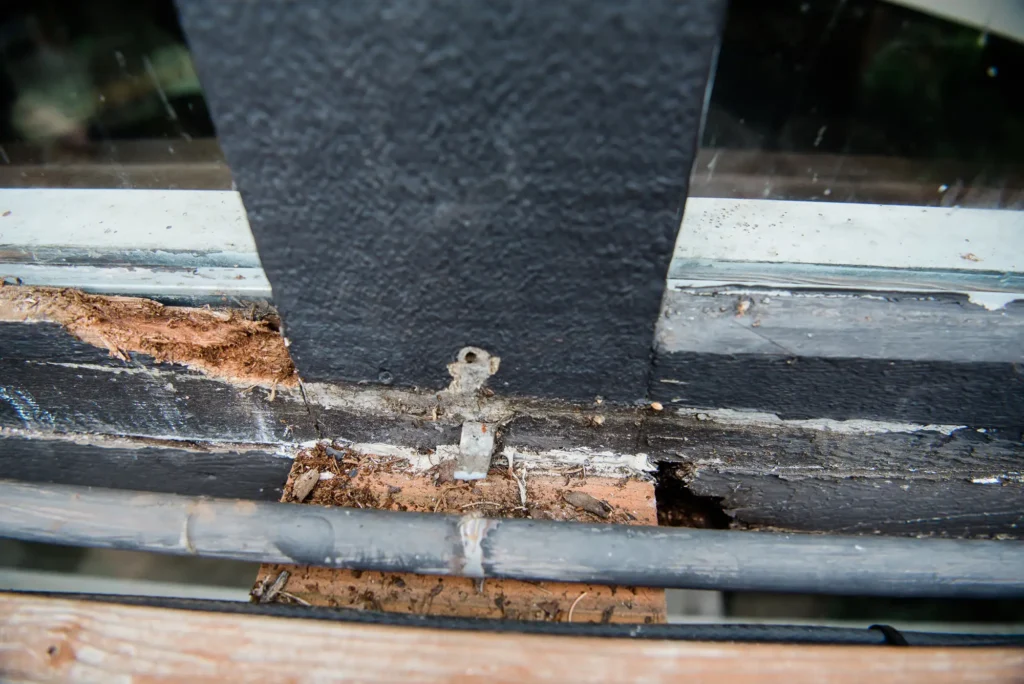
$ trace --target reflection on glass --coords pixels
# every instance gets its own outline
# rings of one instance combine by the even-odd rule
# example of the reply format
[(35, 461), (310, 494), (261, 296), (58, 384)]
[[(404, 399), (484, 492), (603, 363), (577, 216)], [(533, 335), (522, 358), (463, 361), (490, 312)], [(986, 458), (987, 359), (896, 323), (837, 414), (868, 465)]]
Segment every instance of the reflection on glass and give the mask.
[(7, 0), (0, 8), (0, 187), (151, 187), (212, 189), (231, 187), (230, 175), (221, 155), (194, 67), (171, 1), (105, 0)]
[(981, 28), (879, 0), (731, 0), (702, 139), (702, 149), (694, 168), (691, 195), (706, 196), (1024, 209), (1024, 48), (1019, 37), (996, 35)]

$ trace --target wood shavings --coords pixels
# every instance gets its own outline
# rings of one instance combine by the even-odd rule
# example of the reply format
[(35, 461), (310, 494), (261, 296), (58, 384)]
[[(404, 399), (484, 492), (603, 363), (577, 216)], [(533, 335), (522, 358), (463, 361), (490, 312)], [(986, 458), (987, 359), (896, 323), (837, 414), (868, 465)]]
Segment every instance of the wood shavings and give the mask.
[(589, 592), (584, 592), (577, 597), (571, 606), (568, 614), (567, 621), (571, 623), (573, 620), (573, 615), (576, 607), (583, 598), (588, 595)]
[(291, 574), (286, 570), (282, 570), (271, 583), (267, 577), (262, 583), (256, 585), (250, 595), (251, 599), (255, 602), (262, 604), (272, 603), (282, 591), (287, 584)]
[(320, 472), (315, 468), (307, 471), (295, 479), (292, 490), (294, 500), (298, 502), (304, 501), (309, 495), (319, 480)]
[(569, 491), (562, 493), (562, 499), (577, 509), (583, 510), (596, 516), (606, 520), (613, 509), (610, 505), (582, 491)]

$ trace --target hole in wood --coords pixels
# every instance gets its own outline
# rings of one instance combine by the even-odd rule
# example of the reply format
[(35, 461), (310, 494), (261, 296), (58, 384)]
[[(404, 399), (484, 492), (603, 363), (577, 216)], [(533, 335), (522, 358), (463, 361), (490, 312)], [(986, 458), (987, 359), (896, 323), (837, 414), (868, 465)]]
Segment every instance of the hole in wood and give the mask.
[(697, 495), (690, 491), (682, 477), (680, 471), (685, 471), (685, 466), (677, 463), (660, 463), (657, 473), (655, 487), (658, 521), (658, 525), (711, 529), (730, 529), (734, 519), (724, 511), (721, 497), (709, 497)]

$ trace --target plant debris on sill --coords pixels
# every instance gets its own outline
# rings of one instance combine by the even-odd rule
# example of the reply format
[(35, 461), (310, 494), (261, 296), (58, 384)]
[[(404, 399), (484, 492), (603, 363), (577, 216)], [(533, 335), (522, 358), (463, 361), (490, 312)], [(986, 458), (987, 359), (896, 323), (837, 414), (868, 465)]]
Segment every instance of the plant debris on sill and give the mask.
[(593, 478), (593, 482), (579, 476), (579, 468), (560, 474), (538, 475), (530, 474), (524, 479), (522, 466), (514, 474), (504, 465), (493, 466), (486, 480), (456, 481), (447, 476), (455, 461), (444, 461), (425, 472), (414, 472), (407, 460), (398, 457), (367, 455), (345, 448), (338, 449), (321, 443), (300, 452), (296, 457), (284, 491), (283, 500), (316, 505), (341, 506), (399, 511), (432, 512), (462, 515), (475, 511), (492, 518), (522, 518), (590, 522), (631, 523), (637, 520), (636, 512), (614, 506), (588, 492), (582, 489), (615, 487), (620, 489), (628, 483), (628, 479)]

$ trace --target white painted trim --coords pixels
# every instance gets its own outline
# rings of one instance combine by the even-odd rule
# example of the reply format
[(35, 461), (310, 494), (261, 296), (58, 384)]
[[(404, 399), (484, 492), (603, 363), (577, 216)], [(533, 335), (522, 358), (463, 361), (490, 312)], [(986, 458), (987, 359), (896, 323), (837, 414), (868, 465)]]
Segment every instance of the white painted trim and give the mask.
[(9, 281), (17, 277), (23, 285), (77, 288), (87, 292), (117, 295), (158, 296), (213, 296), (222, 295), (258, 299), (271, 299), (271, 288), (262, 268), (232, 268), (210, 267), (190, 269), (155, 269), (135, 267), (55, 266), (27, 264), (0, 264), (0, 275)]
[(1024, 272), (1024, 212), (1004, 210), (816, 202), (690, 197), (687, 203), (673, 258), (679, 261), (711, 261), (760, 262), (971, 271)]
[(974, 290), (957, 285), (946, 288), (908, 286), (902, 283), (897, 287), (868, 280), (858, 283), (838, 284), (823, 282), (814, 283), (778, 282), (758, 278), (758, 274), (754, 274), (750, 277), (738, 280), (713, 280), (669, 278), (667, 284), (669, 289), (684, 291), (690, 290), (701, 291), (711, 290), (723, 294), (758, 296), (772, 296), (793, 297), (802, 296), (801, 289), (812, 289), (818, 291), (835, 291), (834, 295), (821, 296), (842, 296), (852, 291), (894, 292), (923, 294), (941, 292), (946, 292), (966, 295), (969, 302), (990, 311), (999, 311), (1010, 303), (1024, 298), (1024, 292), (995, 292)]
[(256, 247), (239, 193), (231, 191), (117, 189), (0, 189), (0, 244), (27, 247), (73, 247), (107, 251), (130, 250), (188, 250), (200, 252), (232, 252), (255, 255)]
[(973, 27), (985, 32), (999, 34), (1020, 42), (1024, 40), (1024, 4), (1007, 0), (887, 0), (891, 3), (904, 6), (951, 21)]

